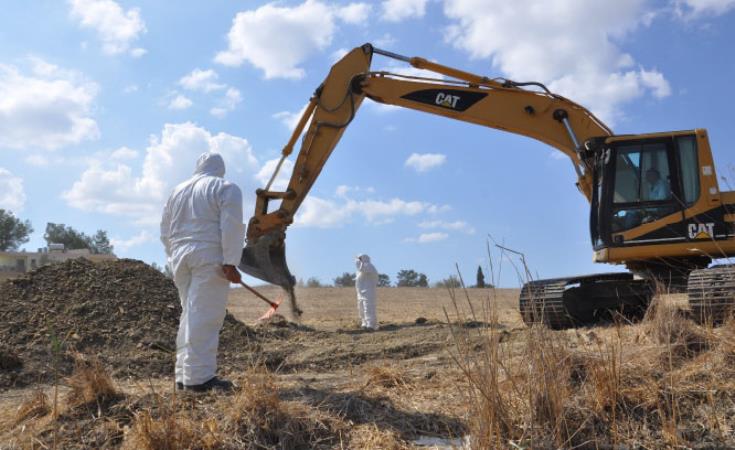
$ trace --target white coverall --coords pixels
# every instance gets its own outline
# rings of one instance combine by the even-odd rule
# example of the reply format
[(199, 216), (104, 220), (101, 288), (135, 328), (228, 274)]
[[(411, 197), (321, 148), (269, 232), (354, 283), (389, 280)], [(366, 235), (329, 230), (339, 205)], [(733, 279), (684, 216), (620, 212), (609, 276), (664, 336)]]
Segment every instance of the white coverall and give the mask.
[(376, 310), (376, 290), (378, 282), (378, 272), (371, 262), (368, 255), (362, 254), (356, 258), (356, 287), (358, 310), (359, 316), (361, 320), (361, 327), (376, 330), (378, 329), (378, 324)]
[(216, 360), (220, 329), (223, 323), (230, 282), (225, 279), (222, 265), (239, 265), (244, 239), (244, 232), (241, 191), (236, 185), (224, 180), (225, 166), (221, 155), (214, 153), (204, 153), (199, 157), (192, 177), (175, 188), (164, 208), (161, 224), (161, 237), (179, 294), (182, 310), (176, 343), (177, 353), (175, 370), (176, 382), (189, 386), (205, 383), (215, 376), (217, 365)]

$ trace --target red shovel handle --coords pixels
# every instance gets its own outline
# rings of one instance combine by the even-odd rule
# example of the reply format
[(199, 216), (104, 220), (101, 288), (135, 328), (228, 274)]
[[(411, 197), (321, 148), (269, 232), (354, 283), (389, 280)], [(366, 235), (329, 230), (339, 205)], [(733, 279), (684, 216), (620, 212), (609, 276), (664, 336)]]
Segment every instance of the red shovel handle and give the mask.
[(271, 301), (257, 291), (253, 288), (245, 284), (244, 282), (240, 281), (240, 284), (245, 288), (251, 292), (257, 297), (268, 303), (274, 310), (278, 308), (279, 304)]

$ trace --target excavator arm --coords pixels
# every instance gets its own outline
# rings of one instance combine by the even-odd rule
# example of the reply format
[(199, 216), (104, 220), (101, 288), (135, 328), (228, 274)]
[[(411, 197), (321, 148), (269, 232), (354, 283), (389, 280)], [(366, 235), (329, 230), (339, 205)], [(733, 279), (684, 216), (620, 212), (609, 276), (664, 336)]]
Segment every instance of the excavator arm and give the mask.
[[(257, 196), (255, 212), (248, 225), (247, 242), (240, 267), (246, 273), (285, 288), (293, 295), (294, 278), (289, 272), (285, 257), (285, 232), (345, 130), (352, 120), (365, 97), (381, 103), (412, 109), (527, 136), (548, 144), (567, 155), (573, 163), (577, 176), (577, 186), (587, 199), (591, 199), (593, 181), (590, 168), (589, 154), (584, 147), (589, 139), (612, 136), (611, 130), (585, 108), (561, 96), (552, 93), (540, 83), (520, 83), (502, 79), (492, 79), (451, 68), (418, 57), (410, 58), (374, 48), (369, 43), (352, 50), (333, 66), (324, 82), (313, 95), (289, 141), (283, 150), (278, 166), (265, 188), (256, 191)], [(371, 60), (375, 53), (406, 62), (417, 68), (437, 73), (436, 79), (370, 71)], [(294, 146), (303, 133), (301, 145), (287, 188), (284, 192), (274, 192), (271, 188), (285, 159), (292, 154)], [(279, 207), (269, 212), (269, 203), (280, 200)], [(524, 88), (533, 85), (534, 90)]]

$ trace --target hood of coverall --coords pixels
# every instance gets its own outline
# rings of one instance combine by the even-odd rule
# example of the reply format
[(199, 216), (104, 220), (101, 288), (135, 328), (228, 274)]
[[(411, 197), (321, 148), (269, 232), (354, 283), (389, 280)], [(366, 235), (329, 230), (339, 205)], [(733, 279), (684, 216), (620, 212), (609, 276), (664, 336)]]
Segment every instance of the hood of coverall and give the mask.
[(194, 175), (201, 175), (223, 177), (225, 173), (225, 164), (221, 155), (217, 153), (208, 152), (202, 154), (197, 161)]
[(370, 257), (365, 254), (361, 254), (357, 256), (356, 263), (356, 267), (359, 272), (377, 272), (375, 268), (371, 263)]

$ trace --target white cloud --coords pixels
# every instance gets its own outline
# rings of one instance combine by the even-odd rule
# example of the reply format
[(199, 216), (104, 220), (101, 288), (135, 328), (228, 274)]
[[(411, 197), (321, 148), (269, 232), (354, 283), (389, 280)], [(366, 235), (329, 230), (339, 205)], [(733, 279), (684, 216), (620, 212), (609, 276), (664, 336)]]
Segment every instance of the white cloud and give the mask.
[(33, 75), (25, 75), (15, 66), (0, 64), (0, 147), (17, 148), (42, 148), (51, 150), (68, 145), (99, 137), (99, 131), (95, 120), (91, 118), (92, 105), (98, 91), (97, 85), (76, 73), (63, 70), (38, 58), (30, 58)]
[(126, 253), (129, 249), (133, 247), (142, 245), (156, 240), (152, 233), (146, 230), (142, 230), (141, 232), (127, 239), (123, 239), (118, 237), (114, 237), (110, 239), (110, 243), (113, 245), (115, 253), (119, 252)]
[(134, 57), (139, 57), (146, 53), (145, 49), (139, 48), (130, 49), (131, 44), (139, 38), (146, 30), (145, 24), (138, 8), (131, 8), (126, 11), (116, 2), (112, 0), (69, 0), (72, 18), (78, 20), (82, 27), (94, 29), (102, 42), (102, 47), (104, 52), (111, 55), (129, 52)]
[(731, 10), (735, 9), (735, 0), (675, 0), (675, 10), (678, 15), (687, 18), (696, 18), (702, 16), (717, 16), (725, 14)]
[(130, 55), (134, 58), (139, 58), (147, 54), (147, 50), (143, 48), (135, 48), (130, 51)]
[(405, 216), (414, 216), (422, 214), (434, 214), (448, 210), (448, 207), (420, 201), (408, 201), (398, 198), (394, 198), (386, 201), (370, 199), (364, 200), (355, 200), (343, 197), (340, 201), (323, 199), (310, 194), (305, 200), (299, 212), (296, 216), (294, 223), (299, 226), (325, 228), (337, 227), (345, 224), (357, 217), (361, 217), (368, 223), (378, 225), (392, 222), (396, 217)]
[(115, 150), (110, 154), (110, 159), (117, 161), (121, 161), (134, 159), (138, 157), (139, 153), (135, 150), (127, 147), (122, 147)]
[[(611, 122), (620, 117), (623, 105), (649, 93), (659, 98), (669, 94), (670, 89), (664, 76), (654, 69), (636, 68), (634, 58), (622, 50), (618, 43), (638, 27), (647, 23), (652, 19), (645, 0), (623, 0), (615, 2), (592, 2), (585, 0), (520, 0), (510, 3), (489, 2), (482, 0), (444, 0), (444, 14), (454, 22), (447, 30), (446, 39), (456, 47), (467, 51), (472, 58), (489, 59), (494, 67), (510, 78), (520, 81), (541, 81), (552, 90), (568, 97), (590, 108), (604, 120)], [(488, 30), (492, 30), (492, 39), (488, 39)]]
[(427, 0), (384, 0), (381, 5), (382, 9), (382, 19), (387, 21), (398, 22), (410, 18), (419, 18), (424, 16), (425, 14)]
[(297, 226), (321, 228), (332, 228), (339, 227), (346, 224), (353, 213), (353, 211), (347, 209), (333, 201), (323, 199), (313, 195), (310, 195), (304, 200), (296, 217), (295, 224)]
[(45, 156), (38, 154), (32, 154), (25, 157), (24, 160), (27, 164), (38, 167), (44, 167), (49, 165), (50, 163), (49, 159)]
[(134, 93), (139, 91), (139, 86), (136, 84), (132, 84), (127, 86), (123, 89), (123, 93), (127, 94)]
[(236, 15), (228, 35), (228, 49), (217, 54), (214, 61), (229, 66), (239, 66), (246, 61), (263, 71), (266, 79), (278, 78), (299, 79), (305, 75), (305, 70), (299, 66), (312, 53), (323, 50), (331, 43), (336, 28), (334, 9), (317, 0), (307, 0), (303, 3), (294, 7), (279, 6), (275, 3), (270, 3), (253, 10), (243, 11)]
[[(283, 163), (281, 168), (273, 184), (270, 189), (277, 191), (285, 191), (287, 187), (293, 168), (293, 161), (286, 159)], [(265, 188), (265, 187), (272, 176), (280, 159), (279, 158), (266, 161), (256, 174), (255, 178), (259, 184), (259, 187)]]
[(476, 229), (464, 221), (459, 221), (449, 222), (438, 220), (434, 220), (432, 221), (426, 221), (419, 223), (419, 228), (432, 229), (441, 229), (455, 231), (459, 231), (468, 234), (475, 234)]
[(242, 97), (240, 92), (238, 89), (229, 87), (227, 90), (224, 97), (219, 101), (218, 105), (210, 109), (210, 113), (214, 116), (220, 118), (224, 117), (231, 111), (235, 109), (238, 104), (242, 102)]
[(337, 8), (335, 13), (340, 20), (350, 24), (360, 24), (367, 25), (369, 16), (372, 9), (372, 5), (360, 2), (358, 3), (351, 3), (346, 6)]
[(374, 45), (380, 48), (386, 48), (391, 46), (398, 41), (389, 33), (384, 33), (382, 36), (374, 40), (373, 41)]
[[(186, 90), (208, 93), (225, 90), (224, 95), (218, 99), (214, 106), (210, 108), (210, 114), (218, 118), (223, 118), (237, 106), (242, 100), (242, 96), (239, 90), (218, 81), (219, 75), (213, 70), (204, 70), (197, 68), (179, 80), (178, 84)], [(172, 109), (185, 109), (192, 105), (190, 100), (180, 95), (174, 99), (169, 107)], [(174, 102), (182, 98), (181, 105), (174, 105)], [(178, 108), (173, 106), (180, 106)]]
[(654, 71), (648, 71), (641, 69), (639, 73), (641, 83), (652, 91), (652, 94), (657, 98), (663, 98), (669, 96), (671, 93), (670, 85), (660, 72)]
[(257, 172), (258, 164), (251, 147), (246, 139), (224, 133), (213, 135), (207, 130), (188, 122), (177, 124), (165, 124), (160, 136), (152, 136), (141, 167), (134, 169), (131, 165), (110, 161), (106, 157), (93, 160), (77, 181), (62, 196), (69, 206), (86, 211), (92, 211), (126, 217), (139, 224), (158, 224), (163, 204), (173, 187), (191, 176), (197, 158), (202, 152), (213, 151), (222, 154), (227, 168), (226, 178), (236, 180), (241, 187), (244, 182), (252, 182), (252, 174)]
[(446, 155), (437, 153), (428, 153), (424, 154), (412, 153), (406, 161), (404, 165), (415, 170), (420, 173), (424, 172), (443, 165), (446, 161)]
[[(289, 130), (293, 131), (296, 127), (299, 121), (308, 107), (308, 102), (297, 112), (283, 111), (275, 113), (272, 117), (277, 119), (283, 123)], [(305, 128), (306, 130), (308, 127), (308, 122)]]
[(432, 205), (428, 207), (426, 211), (431, 214), (436, 214), (451, 211), (451, 207), (448, 205)]
[(185, 96), (178, 93), (170, 102), (167, 109), (176, 110), (183, 110), (187, 109), (192, 106), (193, 102)]
[(403, 242), (424, 244), (431, 243), (441, 241), (447, 239), (449, 235), (447, 233), (439, 232), (431, 232), (429, 233), (424, 233), (420, 234), (417, 238), (405, 238)]
[(353, 193), (362, 194), (366, 193), (370, 194), (375, 193), (375, 188), (370, 186), (366, 187), (355, 186), (343, 185), (338, 185), (335, 191), (335, 196), (342, 198), (347, 198), (349, 193)]
[(218, 75), (214, 70), (202, 70), (197, 68), (188, 74), (182, 77), (179, 81), (179, 85), (188, 90), (197, 91), (208, 93), (213, 91), (225, 89), (226, 85), (225, 84), (217, 83)]
[(0, 208), (12, 211), (16, 213), (22, 210), (24, 206), (26, 198), (23, 186), (23, 179), (12, 174), (9, 170), (0, 167)]
[(360, 213), (366, 217), (370, 222), (390, 220), (393, 216), (400, 215), (412, 216), (429, 211), (431, 207), (437, 206), (425, 202), (417, 201), (406, 201), (398, 198), (394, 198), (388, 201), (368, 200), (350, 203), (356, 208), (359, 208)]

